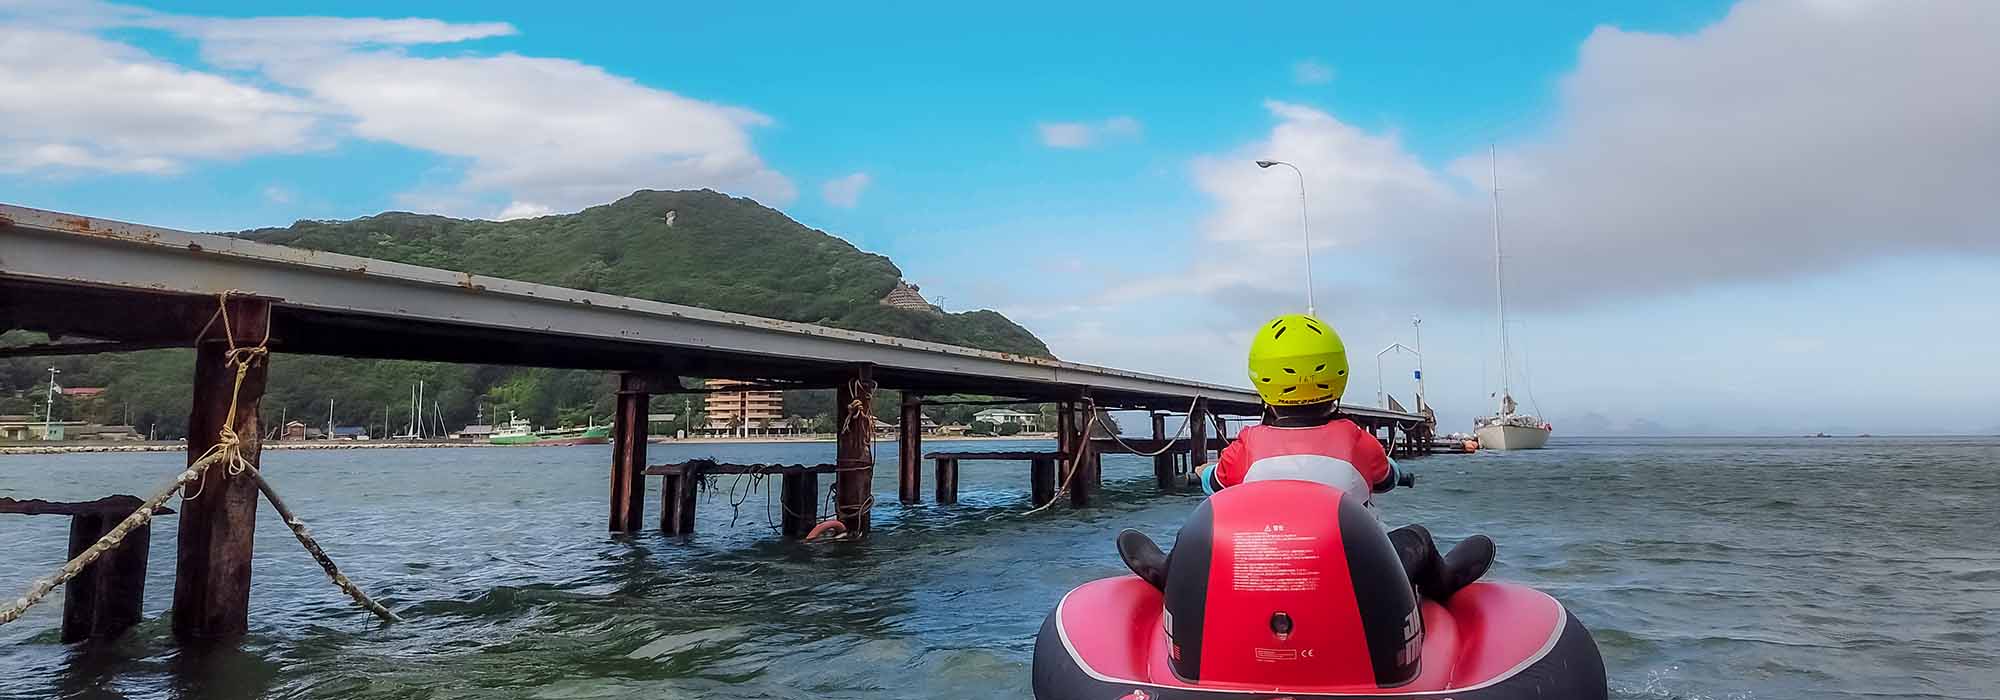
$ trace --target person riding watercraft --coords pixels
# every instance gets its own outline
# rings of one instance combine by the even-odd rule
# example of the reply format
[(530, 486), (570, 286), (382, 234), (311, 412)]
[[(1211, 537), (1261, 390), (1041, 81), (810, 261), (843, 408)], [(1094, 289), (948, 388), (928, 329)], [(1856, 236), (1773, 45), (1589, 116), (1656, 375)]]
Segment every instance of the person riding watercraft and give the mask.
[(1382, 700), (1390, 698), (1481, 700), (1606, 700), (1608, 690), (1600, 654), (1588, 630), (1553, 597), (1517, 583), (1477, 582), (1493, 558), (1491, 539), (1475, 535), (1439, 558), (1428, 532), (1415, 524), (1385, 534), (1369, 498), (1396, 485), (1414, 485), (1414, 477), (1400, 474), (1378, 442), (1335, 412), (1348, 375), (1344, 347), (1329, 326), (1309, 316), (1290, 315), (1263, 325), (1251, 349), (1250, 374), (1267, 407), (1265, 425), (1247, 428), (1201, 476), (1211, 492), (1177, 533), (1171, 557), (1136, 529), (1119, 533), (1118, 551), (1133, 574), (1084, 583), (1063, 596), (1037, 633), (1032, 671), (1036, 700)]
[[(1553, 597), (1520, 584), (1477, 581), (1443, 601), (1418, 596), (1377, 518), (1357, 497), (1323, 483), (1295, 480), (1257, 480), (1226, 488), (1196, 506), (1176, 536), (1171, 559), (1142, 568), (1126, 556), (1135, 573), (1087, 582), (1064, 594), (1037, 633), (1031, 671), (1036, 700), (1387, 700), (1391, 698), (1478, 700), (1606, 700), (1608, 693), (1602, 658), (1587, 628)], [(1158, 552), (1144, 536), (1127, 529), (1118, 540), (1123, 554), (1137, 541)]]
[[(1347, 386), (1349, 366), (1342, 340), (1331, 326), (1309, 315), (1288, 313), (1260, 326), (1249, 350), (1248, 367), (1251, 382), (1266, 405), (1264, 424), (1245, 428), (1222, 453), (1217, 463), (1199, 468), (1201, 481), (1208, 493), (1248, 482), (1272, 480), (1296, 480), (1322, 483), (1341, 490), (1373, 511), (1372, 494), (1388, 491), (1414, 477), (1401, 474), (1376, 438), (1337, 414), (1338, 402)], [(1414, 523), (1387, 533), (1408, 576), (1422, 594), (1440, 602), (1484, 575), (1494, 558), (1494, 543), (1485, 535), (1472, 535), (1441, 557), (1428, 530)], [(1132, 555), (1144, 563), (1150, 543), (1131, 542)], [(1121, 534), (1121, 552), (1128, 547)]]

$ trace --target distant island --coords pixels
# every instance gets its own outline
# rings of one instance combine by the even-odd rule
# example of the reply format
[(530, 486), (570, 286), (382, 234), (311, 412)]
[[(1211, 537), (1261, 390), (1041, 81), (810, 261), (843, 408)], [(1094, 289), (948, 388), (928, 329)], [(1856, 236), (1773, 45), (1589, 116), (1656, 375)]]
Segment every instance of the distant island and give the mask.
[[(506, 221), (471, 220), (395, 211), (347, 221), (299, 221), (290, 226), (232, 233), (250, 240), (339, 253), (1036, 357), (1053, 357), (1042, 340), (1000, 313), (983, 310), (952, 314), (930, 303), (893, 262), (750, 200), (708, 191), (644, 191), (572, 214)], [(336, 425), (393, 433), (407, 428), (412, 388), (423, 381), (425, 424), (449, 428), (504, 420), (510, 411), (546, 427), (608, 420), (614, 393), (609, 376), (598, 372), (277, 355), (263, 405), (267, 423), (298, 421), (315, 426)], [(119, 354), (0, 360), (0, 415), (41, 416), (43, 396), (54, 393), (58, 419), (133, 426), (139, 434), (171, 439), (184, 434), (193, 355), (184, 349)], [(809, 419), (831, 409), (831, 396), (787, 391), (785, 412)], [(0, 336), (0, 346), (42, 342), (39, 335), (13, 331)], [(46, 392), (50, 367), (58, 368), (60, 385), (93, 389), (84, 392)], [(699, 414), (700, 404), (661, 400), (661, 411)], [(698, 415), (683, 415), (678, 422), (699, 424)], [(877, 402), (886, 417), (894, 402)]]

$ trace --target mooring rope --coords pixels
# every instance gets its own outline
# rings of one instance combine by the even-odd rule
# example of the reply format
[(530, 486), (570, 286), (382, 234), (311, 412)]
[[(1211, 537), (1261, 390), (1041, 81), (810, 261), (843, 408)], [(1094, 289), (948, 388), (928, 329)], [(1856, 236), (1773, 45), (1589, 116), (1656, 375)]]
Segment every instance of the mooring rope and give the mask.
[[(1147, 452), (1139, 451), (1127, 442), (1114, 430), (1107, 432), (1115, 442), (1129, 451), (1133, 455), (1143, 457), (1154, 457), (1167, 453), (1187, 433), (1193, 418), (1194, 411), (1201, 399), (1198, 394), (1192, 401), (1186, 414), (1189, 418), (1183, 421), (1181, 428), (1163, 445), (1157, 451)], [(1092, 398), (1089, 402), (1093, 415), (1091, 422), (1096, 423), (1096, 411), (1099, 410)]]
[[(1070, 457), (1071, 467), (1050, 501), (1022, 513), (1021, 517), (1029, 516), (1051, 508), (1068, 494), (1073, 480), (1079, 472), (1083, 471), (1078, 464), (1078, 458), (1084, 450), (1080, 446)], [(1113, 440), (1137, 456), (1151, 457), (1166, 453), (1187, 431), (1194, 418), (1193, 413), (1201, 398), (1198, 394), (1193, 400), (1188, 411), (1188, 417), (1174, 437), (1158, 450), (1150, 453), (1137, 450), (1120, 438), (1115, 430), (1106, 430)], [(1090, 416), (1076, 437), (1079, 443), (1088, 443), (1093, 428), (1103, 425), (1102, 412), (1092, 399), (1087, 398), (1086, 402)]]
[[(305, 529), (304, 523), (290, 512), (276, 493), (242, 454), (242, 439), (232, 422), (237, 414), (242, 387), (251, 366), (267, 357), (271, 330), (268, 315), (263, 339), (254, 347), (237, 347), (227, 308), (227, 300), (236, 290), (220, 293), (218, 309), (196, 337), (198, 343), (220, 319), (229, 348), (225, 355), (225, 367), (235, 367), (230, 403), (215, 443), (156, 494), (148, 499), (84, 552), (68, 561), (51, 574), (34, 580), (25, 595), (0, 608), (0, 624), (6, 624), (18, 619), (56, 588), (73, 579), (105, 553), (120, 546), (131, 531), (148, 523), (164, 503), (191, 483), (202, 479), (210, 468), (220, 462), (230, 476), (249, 474), (304, 546), (322, 566), (334, 583), (364, 607), (387, 621), (401, 621), (396, 615), (373, 601), (343, 575)], [(198, 488), (183, 501), (196, 499), (203, 489)]]
[(303, 546), (319, 564), (334, 585), (354, 599), (357, 603), (385, 621), (392, 622), (402, 622), (400, 617), (368, 596), (342, 573), (309, 532), (304, 521), (291, 512), (275, 490), (256, 468), (252, 467), (245, 470), (255, 481), (259, 489)]

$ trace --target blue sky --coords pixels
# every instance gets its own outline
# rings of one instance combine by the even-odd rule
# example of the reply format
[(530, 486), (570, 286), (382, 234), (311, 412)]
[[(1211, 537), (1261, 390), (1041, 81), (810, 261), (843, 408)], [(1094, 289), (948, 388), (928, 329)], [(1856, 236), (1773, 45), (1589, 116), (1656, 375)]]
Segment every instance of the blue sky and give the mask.
[[(1985, 200), (2000, 177), (2000, 92), (1980, 67), (1999, 63), (1992, 6), (1809, 0), (1726, 3), (1544, 3), (1471, 9), (1458, 3), (1101, 7), (1083, 5), (643, 6), (596, 12), (553, 3), (159, 3), (142, 5), (0, 0), (0, 162), (0, 201), (185, 228), (220, 231), (405, 208), (484, 218), (575, 210), (638, 188), (708, 187), (753, 197), (892, 259), (949, 309), (999, 308), (1039, 333), (1066, 359), (1237, 382), (1246, 332), (1263, 318), (1301, 306), (1296, 180), (1249, 164), (1256, 157), (1287, 158), (1308, 171), (1320, 311), (1347, 335), (1358, 377), (1349, 400), (1374, 401), (1374, 350), (1410, 338), (1409, 317), (1422, 314), (1429, 390), (1448, 428), (1468, 425), (1496, 384), (1485, 147), (1499, 151), (1520, 356), (1514, 384), (1557, 424), (1609, 430), (1639, 418), (1682, 429), (1964, 431), (2000, 426), (1996, 340), (2000, 238)], [(1388, 389), (1409, 402), (1407, 378)]]

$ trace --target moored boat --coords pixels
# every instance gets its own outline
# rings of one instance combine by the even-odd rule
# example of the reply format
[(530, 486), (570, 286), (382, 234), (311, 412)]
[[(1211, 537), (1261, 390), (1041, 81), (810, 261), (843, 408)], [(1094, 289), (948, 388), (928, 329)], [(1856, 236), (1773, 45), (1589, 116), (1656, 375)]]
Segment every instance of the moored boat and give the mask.
[(1500, 379), (1501, 385), (1499, 410), (1493, 415), (1481, 417), (1474, 421), (1479, 449), (1502, 450), (1540, 449), (1546, 444), (1552, 432), (1552, 426), (1538, 416), (1517, 413), (1517, 405), (1511, 394), (1511, 356), (1505, 298), (1504, 271), (1500, 219), (1499, 189), (1497, 183), (1497, 154), (1494, 158), (1492, 224), (1494, 246), (1495, 294), (1500, 346)]
[(592, 424), (582, 427), (535, 430), (530, 421), (521, 418), (510, 412), (510, 422), (489, 437), (489, 443), (499, 445), (522, 445), (555, 446), (608, 444), (610, 436), (610, 427)]
[(591, 426), (550, 430), (538, 433), (539, 441), (534, 444), (554, 446), (608, 444), (610, 435), (610, 426)]
[(515, 413), (510, 412), (510, 421), (504, 426), (495, 431), (489, 438), (489, 443), (497, 445), (509, 445), (532, 444), (537, 443), (540, 439), (529, 420), (519, 418)]

